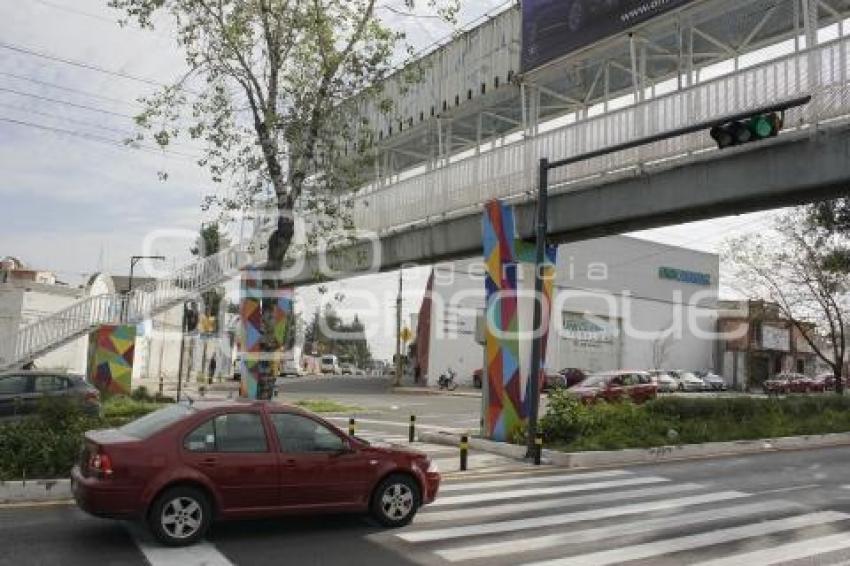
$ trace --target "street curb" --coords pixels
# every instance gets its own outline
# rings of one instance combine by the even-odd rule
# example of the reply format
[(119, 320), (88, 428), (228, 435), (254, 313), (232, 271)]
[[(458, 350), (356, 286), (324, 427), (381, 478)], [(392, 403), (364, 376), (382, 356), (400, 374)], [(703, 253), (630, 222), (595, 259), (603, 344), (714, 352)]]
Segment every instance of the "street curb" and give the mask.
[(5, 504), (27, 502), (43, 502), (62, 501), (72, 499), (72, 493), (69, 479), (55, 479), (50, 480), (5, 481), (0, 483), (0, 504)]
[[(850, 433), (834, 433), (832, 434), (803, 436), (672, 446), (666, 446), (643, 449), (627, 449), (615, 451), (580, 452), (569, 453), (546, 449), (543, 452), (543, 461), (548, 464), (568, 468), (596, 468), (625, 465), (650, 464), (682, 460), (716, 458), (777, 452), (806, 450), (850, 445)], [(469, 438), (470, 448), (521, 460), (525, 458), (527, 447), (474, 438)], [(458, 435), (445, 432), (436, 433), (422, 432), (419, 436), (420, 441), (455, 446), (459, 444), (460, 439)]]
[(392, 387), (392, 393), (403, 394), (426, 395), (452, 396), (456, 397), (481, 398), (481, 393), (465, 391), (441, 391), (436, 389), (413, 387)]

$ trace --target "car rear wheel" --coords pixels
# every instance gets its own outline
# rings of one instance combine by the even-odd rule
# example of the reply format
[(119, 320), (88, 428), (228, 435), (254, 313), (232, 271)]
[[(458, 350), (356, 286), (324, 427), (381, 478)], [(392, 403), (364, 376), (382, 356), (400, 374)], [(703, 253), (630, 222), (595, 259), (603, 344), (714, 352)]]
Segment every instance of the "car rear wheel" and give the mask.
[(201, 490), (186, 486), (181, 486), (168, 489), (159, 496), (151, 507), (148, 518), (150, 529), (159, 541), (168, 546), (185, 546), (193, 544), (202, 538), (210, 527), (212, 520), (212, 509), (207, 495)]
[(419, 487), (411, 477), (403, 475), (392, 475), (381, 482), (373, 494), (371, 505), (371, 513), (374, 519), (384, 526), (394, 528), (405, 526), (411, 522), (421, 504), (421, 497)]

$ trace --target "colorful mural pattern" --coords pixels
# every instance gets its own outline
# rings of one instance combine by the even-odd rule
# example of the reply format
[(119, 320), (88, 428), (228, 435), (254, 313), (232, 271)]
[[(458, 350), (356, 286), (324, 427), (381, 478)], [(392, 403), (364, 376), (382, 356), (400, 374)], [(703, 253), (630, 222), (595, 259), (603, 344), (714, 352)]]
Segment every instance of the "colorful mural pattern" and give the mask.
[[(245, 271), (242, 276), (240, 310), (240, 333), (239, 340), (241, 385), (240, 386), (240, 397), (258, 399), (262, 385), (273, 383), (274, 377), (279, 371), (284, 351), (292, 346), (294, 338), (294, 291), (290, 288), (270, 288), (268, 280), (263, 282), (261, 272)], [(264, 299), (272, 302), (271, 312), (274, 344), (273, 348), (263, 348), (263, 316), (262, 307)]]
[[(491, 201), (485, 207), (483, 225), (484, 260), (486, 268), (485, 284), (486, 296), (485, 306), (486, 312), (485, 341), (487, 372), (487, 384), (484, 390), (484, 435), (492, 440), (507, 441), (526, 426), (530, 408), (529, 360), (521, 360), (519, 344), (520, 314), (518, 295), (518, 264), (534, 262), (534, 245), (515, 239), (515, 225), (512, 209), (499, 201)], [(548, 335), (557, 250), (555, 246), (546, 249), (546, 262), (543, 268), (545, 305), (543, 309), (544, 347), (540, 366), (545, 367), (546, 339)], [(531, 312), (521, 314), (531, 322)], [(533, 277), (529, 283), (533, 290)]]
[(117, 394), (122, 395), (130, 393), (135, 349), (136, 325), (106, 325), (100, 327), (89, 335), (88, 380), (102, 392), (111, 395)]

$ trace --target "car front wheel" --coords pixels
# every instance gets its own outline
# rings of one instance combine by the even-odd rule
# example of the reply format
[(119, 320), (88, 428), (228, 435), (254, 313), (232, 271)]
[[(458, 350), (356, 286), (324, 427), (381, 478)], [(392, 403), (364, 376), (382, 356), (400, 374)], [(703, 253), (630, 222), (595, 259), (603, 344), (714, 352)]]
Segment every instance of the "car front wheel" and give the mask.
[(212, 511), (209, 499), (201, 490), (191, 487), (182, 487), (169, 488), (156, 499), (150, 510), (148, 518), (150, 529), (158, 540), (167, 546), (187, 546), (195, 543), (205, 535), (212, 522)]
[(411, 522), (421, 504), (421, 497), (419, 488), (414, 479), (404, 475), (392, 475), (381, 482), (373, 494), (371, 506), (371, 513), (374, 519), (384, 526), (394, 528), (405, 526)]

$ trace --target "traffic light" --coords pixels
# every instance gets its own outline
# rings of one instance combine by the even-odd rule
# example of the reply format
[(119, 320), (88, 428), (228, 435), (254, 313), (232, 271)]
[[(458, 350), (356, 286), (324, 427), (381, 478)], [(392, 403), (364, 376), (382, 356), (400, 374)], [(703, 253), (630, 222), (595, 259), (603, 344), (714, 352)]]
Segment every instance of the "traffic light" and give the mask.
[(198, 326), (199, 320), (199, 315), (196, 303), (188, 303), (184, 305), (184, 323), (186, 332), (195, 332)]
[(710, 135), (718, 145), (719, 149), (740, 145), (776, 136), (783, 129), (783, 116), (775, 112), (754, 115), (748, 119), (734, 121), (712, 127), (710, 131)]

